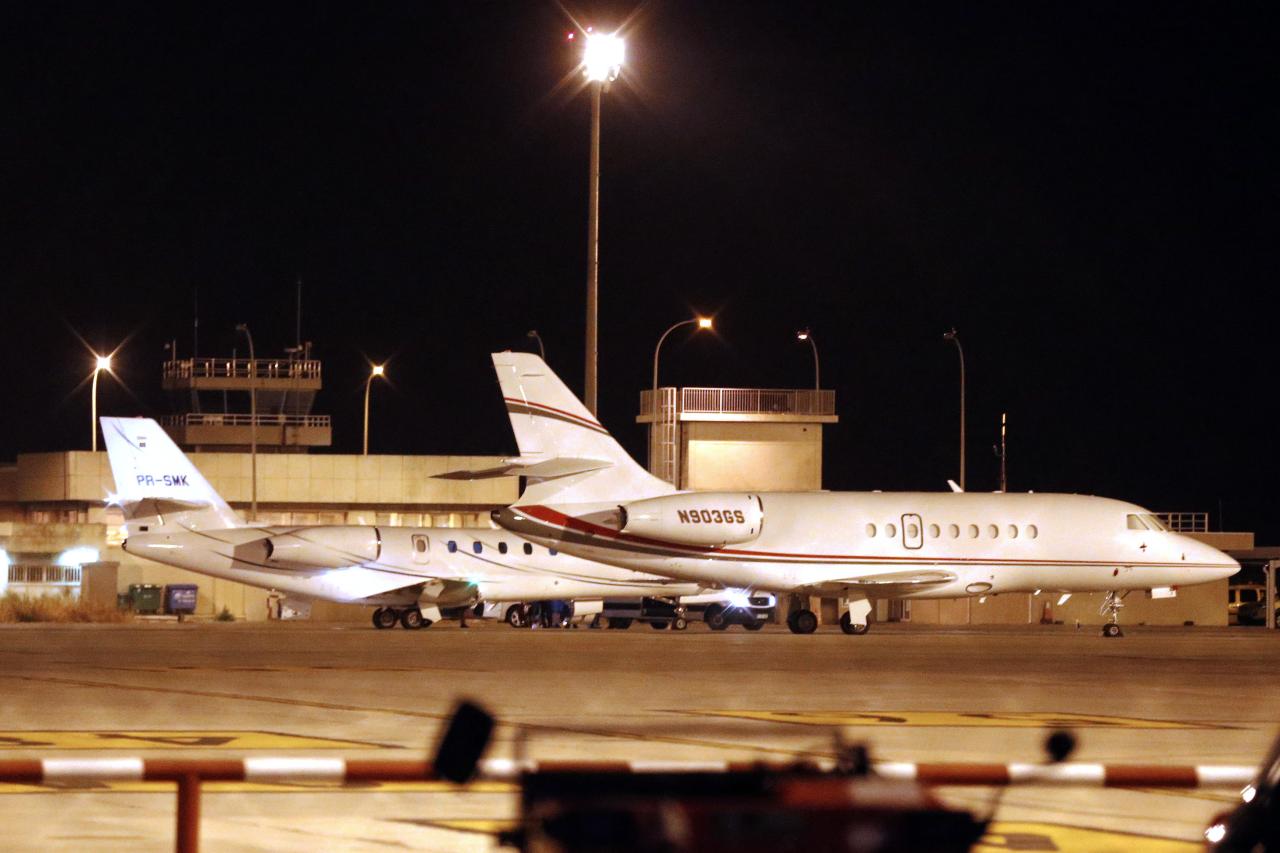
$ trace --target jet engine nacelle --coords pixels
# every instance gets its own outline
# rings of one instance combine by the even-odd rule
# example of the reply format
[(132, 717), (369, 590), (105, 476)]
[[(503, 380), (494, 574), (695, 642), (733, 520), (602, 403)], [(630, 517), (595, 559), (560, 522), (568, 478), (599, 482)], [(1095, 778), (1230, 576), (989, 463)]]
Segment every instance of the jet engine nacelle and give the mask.
[(265, 550), (265, 562), (269, 565), (293, 569), (314, 569), (343, 568), (378, 560), (381, 552), (381, 537), (377, 528), (365, 526), (320, 526), (308, 527), (274, 535), (262, 540)]
[(716, 547), (752, 542), (760, 536), (763, 523), (763, 508), (761, 499), (757, 495), (726, 493), (702, 492), (651, 498), (619, 506), (622, 532), (687, 545)]

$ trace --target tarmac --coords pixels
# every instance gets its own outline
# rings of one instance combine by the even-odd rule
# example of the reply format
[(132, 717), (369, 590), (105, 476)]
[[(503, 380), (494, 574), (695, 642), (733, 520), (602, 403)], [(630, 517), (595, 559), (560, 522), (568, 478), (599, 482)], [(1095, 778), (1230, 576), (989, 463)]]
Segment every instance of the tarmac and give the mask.
[[(687, 630), (518, 630), (496, 623), (378, 631), (367, 625), (284, 623), (0, 626), (0, 758), (322, 756), (353, 758), (425, 757), (457, 699), (467, 697), (487, 707), (501, 721), (489, 757), (600, 759), (787, 759), (831, 757), (837, 739), (867, 745), (876, 761), (1038, 762), (1048, 732), (1069, 725), (1080, 740), (1072, 761), (1158, 764), (1258, 764), (1280, 728), (1280, 635), (1255, 628), (1126, 628), (1125, 638), (1103, 639), (1094, 628), (875, 625), (867, 636), (845, 636), (836, 627), (799, 637), (778, 626), (715, 633), (696, 623)], [(202, 832), (205, 850), (495, 850), (494, 832), (516, 816), (517, 796), (509, 785), (490, 783), (459, 790), (436, 783), (384, 784), (365, 788), (221, 783), (205, 787)], [(1237, 791), (1019, 788), (943, 790), (945, 801), (997, 818), (980, 850), (1194, 851), (1211, 816), (1231, 807)], [(155, 782), (71, 789), (0, 784), (0, 819), (5, 850), (172, 850), (175, 800), (171, 788)]]

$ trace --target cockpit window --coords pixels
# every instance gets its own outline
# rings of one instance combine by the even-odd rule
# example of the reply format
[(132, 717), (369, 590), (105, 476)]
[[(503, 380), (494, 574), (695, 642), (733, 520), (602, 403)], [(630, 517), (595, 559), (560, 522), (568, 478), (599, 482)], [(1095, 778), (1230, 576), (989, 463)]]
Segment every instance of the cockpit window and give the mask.
[(1144, 522), (1143, 517), (1136, 514), (1127, 514), (1127, 527), (1131, 530), (1149, 530), (1148, 525)]
[(1151, 514), (1144, 514), (1142, 517), (1150, 529), (1160, 531), (1169, 531), (1167, 525), (1156, 516)]

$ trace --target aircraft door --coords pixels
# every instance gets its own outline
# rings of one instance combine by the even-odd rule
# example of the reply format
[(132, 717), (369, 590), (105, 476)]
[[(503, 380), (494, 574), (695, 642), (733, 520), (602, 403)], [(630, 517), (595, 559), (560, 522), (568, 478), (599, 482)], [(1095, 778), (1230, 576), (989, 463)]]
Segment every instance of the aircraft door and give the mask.
[(918, 514), (902, 514), (901, 519), (901, 527), (903, 546), (908, 549), (920, 549), (923, 544), (923, 524), (921, 518)]
[(423, 564), (429, 562), (430, 552), (429, 540), (426, 535), (416, 534), (411, 537), (412, 541), (412, 551), (414, 563)]

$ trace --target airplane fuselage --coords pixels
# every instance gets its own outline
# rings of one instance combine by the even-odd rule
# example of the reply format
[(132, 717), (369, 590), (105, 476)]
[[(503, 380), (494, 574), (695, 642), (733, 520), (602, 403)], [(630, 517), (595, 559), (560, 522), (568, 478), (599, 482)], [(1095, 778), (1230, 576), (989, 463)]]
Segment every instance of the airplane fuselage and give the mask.
[[(1057, 590), (1078, 592), (1142, 589), (1193, 584), (1231, 576), (1239, 565), (1213, 547), (1161, 528), (1149, 512), (1132, 504), (1098, 497), (1059, 494), (899, 493), (814, 493), (761, 493), (763, 524), (758, 537), (748, 543), (715, 547), (683, 544), (675, 537), (658, 538), (627, 535), (607, 522), (619, 503), (517, 506), (494, 514), (500, 525), (518, 534), (594, 561), (701, 582), (781, 592), (806, 590), (874, 595), (880, 585), (895, 597), (948, 598), (1014, 591)], [(905, 583), (912, 576), (929, 579), (927, 583)]]

